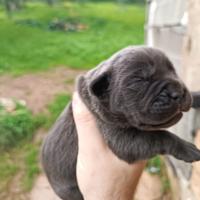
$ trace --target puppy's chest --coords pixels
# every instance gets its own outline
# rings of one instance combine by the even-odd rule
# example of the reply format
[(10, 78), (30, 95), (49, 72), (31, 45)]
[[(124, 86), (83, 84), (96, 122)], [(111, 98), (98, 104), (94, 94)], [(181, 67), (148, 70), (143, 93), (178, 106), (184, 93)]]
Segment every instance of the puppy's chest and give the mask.
[(97, 125), (98, 128), (104, 140), (107, 144), (111, 141), (116, 139), (120, 137), (121, 138), (126, 137), (126, 133), (125, 129), (120, 129), (122, 128), (117, 127), (117, 125), (112, 125), (104, 123), (106, 122), (96, 121)]

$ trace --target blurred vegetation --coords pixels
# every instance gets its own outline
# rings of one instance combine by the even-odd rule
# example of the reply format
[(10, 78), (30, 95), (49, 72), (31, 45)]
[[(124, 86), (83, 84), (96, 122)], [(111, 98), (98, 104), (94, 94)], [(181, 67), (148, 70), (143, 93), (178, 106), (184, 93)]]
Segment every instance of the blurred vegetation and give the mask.
[[(32, 116), (30, 110), (16, 102), (16, 106), (17, 104), (16, 110), (12, 113), (7, 112), (1, 105), (0, 108), (0, 148), (6, 147), (9, 146), (15, 146), (20, 141), (24, 139), (30, 139), (32, 136), (35, 130), (40, 126), (42, 122), (41, 119)], [(40, 121), (37, 120), (39, 119)]]
[(11, 180), (13, 175), (15, 174), (19, 167), (10, 157), (10, 154), (6, 152), (1, 155), (0, 156), (0, 162), (1, 160), (0, 165), (0, 199), (2, 199), (3, 195), (3, 193), (8, 186), (8, 184)]
[[(39, 150), (42, 141), (36, 142), (29, 139), (32, 139), (37, 128), (42, 126), (47, 129), (51, 127), (71, 99), (71, 95), (56, 94), (54, 103), (48, 104), (47, 107), (50, 111), (50, 115), (42, 115), (32, 116), (30, 111), (24, 107), (18, 104), (17, 107), (16, 112), (11, 114), (5, 112), (1, 106), (0, 119), (1, 119), (0, 128), (0, 167), (0, 199), (5, 197), (7, 194), (9, 186), (13, 181), (13, 177), (16, 173), (21, 174), (19, 177), (20, 184), (22, 187), (22, 192), (29, 191), (33, 186), (34, 178), (40, 171), (38, 164)], [(10, 147), (12, 146), (12, 148), (7, 148)]]
[[(31, 189), (33, 185), (35, 176), (40, 172), (38, 164), (39, 150), (41, 145), (41, 141), (39, 142), (34, 142), (30, 143), (30, 141), (24, 141), (26, 140), (19, 142), (15, 148), (6, 149), (6, 150), (2, 152), (1, 150), (0, 158), (1, 162), (0, 163), (0, 199), (6, 199), (12, 192), (14, 193), (14, 191), (12, 191), (12, 188), (18, 191), (19, 195), (22, 193), (25, 193)], [(21, 198), (14, 198), (11, 199), (19, 199)]]
[[(143, 27), (145, 20), (145, 9), (144, 4), (145, 0), (94, 0), (90, 1), (82, 0), (67, 1), (51, 0), (32, 1), (24, 0), (0, 0), (0, 75), (11, 72), (13, 76), (18, 76), (26, 73), (49, 69), (56, 66), (63, 65), (78, 69), (90, 69), (109, 57), (114, 53), (123, 48), (130, 45), (139, 45), (143, 44), (144, 38), (144, 32)], [(71, 95), (56, 94), (54, 103), (48, 104), (49, 115), (42, 115), (32, 116), (31, 112), (23, 106), (18, 105), (15, 114), (6, 113), (0, 106), (0, 147), (7, 147), (0, 150), (0, 199), (3, 199), (8, 194), (10, 186), (13, 181), (13, 176), (17, 174), (20, 175), (18, 180), (24, 191), (29, 191), (33, 185), (34, 178), (40, 171), (38, 164), (39, 149), (42, 141), (38, 142), (33, 141), (34, 134), (39, 127), (49, 129), (53, 124), (71, 99)], [(163, 186), (162, 190), (163, 194), (167, 193), (170, 189), (169, 181), (164, 163), (158, 156), (148, 161), (146, 168), (147, 171), (160, 177)], [(66, 84), (74, 83), (74, 79), (67, 79)], [(32, 91), (27, 91), (25, 95), (29, 95)]]
[(66, 83), (71, 84), (75, 82), (75, 79), (71, 78), (70, 78), (66, 80)]
[(161, 170), (162, 166), (161, 161), (159, 156), (156, 156), (156, 157), (149, 160), (148, 161), (146, 165), (146, 171), (147, 171), (151, 174), (158, 174), (160, 173), (162, 169)]
[(50, 116), (46, 116), (46, 121), (44, 125), (42, 126), (47, 129), (48, 129), (52, 126), (59, 116), (64, 109), (70, 101), (71, 99), (71, 95), (63, 94), (57, 94), (55, 95), (55, 99), (54, 103), (48, 104), (47, 107), (48, 108), (50, 112)]
[(7, 112), (1, 105), (0, 107), (0, 150), (5, 149), (5, 147), (11, 147), (15, 146), (21, 142), (23, 140), (30, 140), (33, 136), (35, 132), (38, 128), (42, 126), (48, 129), (50, 128), (59, 116), (71, 99), (71, 95), (61, 94), (56, 94), (55, 97), (55, 102), (47, 105), (47, 107), (50, 111), (50, 115), (40, 115), (34, 116), (32, 115), (30, 110), (16, 102), (17, 108), (16, 106), (16, 110), (11, 113)]
[[(15, 12), (11, 20), (8, 20), (6, 14), (3, 9), (0, 9), (0, 69), (0, 74), (11, 72), (16, 76), (30, 72), (35, 72), (39, 70), (47, 70), (54, 66), (65, 65), (73, 68), (82, 69), (90, 69), (109, 57), (118, 50), (130, 45), (139, 45), (143, 43), (144, 37), (144, 32), (143, 27), (145, 19), (145, 8), (141, 6), (139, 7), (133, 4), (131, 4), (123, 8), (112, 2), (86, 2), (83, 7), (78, 4), (73, 2), (63, 2), (54, 7), (50, 7), (43, 3), (26, 3), (26, 9)], [(66, 21), (73, 20), (80, 25), (84, 25), (89, 28), (70, 32), (54, 31), (50, 30), (51, 23), (58, 21)]]
[[(64, 65), (78, 69), (90, 69), (109, 57), (114, 53), (123, 48), (130, 45), (138, 45), (143, 44), (144, 38), (145, 7), (134, 3), (139, 3), (144, 2), (139, 0), (97, 1), (74, 0), (74, 1), (45, 0), (41, 1), (15, 0), (0, 0), (0, 75), (7, 73), (17, 76), (31, 72), (36, 72), (40, 70), (47, 70), (55, 66)], [(35, 116), (25, 107), (18, 105), (14, 113), (6, 113), (1, 106), (0, 109), (0, 199), (4, 199), (9, 193), (10, 185), (12, 185), (15, 178), (19, 176), (19, 180), (17, 180), (22, 188), (22, 192), (32, 189), (34, 177), (40, 172), (38, 164), (39, 149), (42, 141), (36, 143), (33, 139), (37, 129), (41, 127), (48, 129), (52, 126), (62, 111), (71, 99), (71, 95), (56, 94), (54, 103), (48, 104), (49, 115), (42, 114)], [(74, 79), (67, 79), (66, 84), (74, 83)], [(32, 91), (27, 91), (25, 95), (30, 95)]]
[(23, 176), (23, 177), (21, 181), (22, 186), (27, 190), (31, 190), (33, 186), (34, 180), (34, 176), (40, 172), (40, 170), (38, 164), (38, 156), (39, 152), (38, 148), (37, 148), (32, 144), (25, 144), (23, 147), (24, 152), (28, 152), (27, 153), (24, 157), (25, 173), (27, 175)]
[(162, 191), (161, 191), (163, 195), (171, 193), (171, 189), (169, 180), (167, 172), (166, 166), (164, 162), (164, 159), (159, 156), (157, 156), (149, 160), (148, 161), (146, 165), (145, 170), (149, 172), (151, 174), (158, 175), (161, 181), (162, 185)]
[(54, 102), (46, 105), (49, 111), (49, 115), (40, 114), (32, 117), (32, 122), (36, 128), (41, 127), (42, 127), (48, 131), (55, 122), (60, 115), (64, 109), (68, 104), (71, 100), (71, 95), (69, 94), (57, 94), (56, 93)]
[[(5, 7), (6, 13), (7, 11), (8, 18), (11, 18), (14, 11), (19, 10), (25, 9), (27, 7), (25, 6), (27, 2), (46, 2), (50, 7), (57, 5), (58, 2), (65, 2), (65, 0), (0, 0), (0, 4), (4, 7)], [(132, 3), (143, 4), (147, 1), (145, 0), (102, 0), (100, 1), (111, 2), (116, 2), (121, 5), (130, 4)], [(69, 0), (72, 2), (76, 2), (80, 4), (82, 6), (88, 1), (94, 2), (98, 2), (100, 0)]]

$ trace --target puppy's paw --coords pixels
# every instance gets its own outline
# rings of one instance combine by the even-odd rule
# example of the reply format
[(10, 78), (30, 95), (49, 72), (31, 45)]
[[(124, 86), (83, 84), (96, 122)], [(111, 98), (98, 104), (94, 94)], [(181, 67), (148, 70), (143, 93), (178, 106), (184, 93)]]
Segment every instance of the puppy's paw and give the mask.
[(200, 161), (200, 150), (196, 148), (196, 146), (194, 144), (184, 141), (183, 142), (181, 145), (177, 145), (180, 146), (176, 149), (176, 153), (174, 155), (176, 158), (184, 161), (190, 163), (197, 161)]

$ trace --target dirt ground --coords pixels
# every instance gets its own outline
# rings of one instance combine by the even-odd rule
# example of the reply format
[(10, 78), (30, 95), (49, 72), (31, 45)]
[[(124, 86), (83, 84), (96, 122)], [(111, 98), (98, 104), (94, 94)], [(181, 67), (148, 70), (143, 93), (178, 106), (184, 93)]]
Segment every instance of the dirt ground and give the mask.
[[(80, 74), (85, 71), (71, 69), (63, 66), (52, 69), (51, 71), (40, 72), (36, 74), (27, 74), (20, 77), (12, 78), (14, 77), (6, 76), (1, 77), (0, 82), (0, 97), (22, 99), (27, 102), (27, 107), (33, 111), (33, 114), (39, 114), (40, 112), (47, 113), (46, 104), (50, 103), (54, 101), (54, 95), (58, 93), (69, 94), (74, 91), (74, 83), (69, 83), (68, 79), (72, 79), (76, 78)], [(140, 180), (135, 197), (138, 200), (170, 200), (170, 198), (163, 196), (161, 192), (162, 186), (161, 182), (158, 176), (154, 175), (150, 175), (148, 172), (144, 172)], [(24, 194), (24, 196), (19, 199), (30, 200), (59, 200), (51, 188), (44, 173), (42, 173), (36, 178), (35, 183), (33, 188), (29, 194)], [(40, 132), (35, 136), (35, 140), (40, 140), (44, 138), (47, 132)], [(13, 186), (10, 187), (13, 188)]]
[(85, 71), (71, 69), (63, 66), (62, 66), (52, 69), (54, 70), (40, 72), (36, 74), (27, 74), (20, 77), (12, 78), (14, 77), (6, 76), (1, 77), (0, 82), (0, 97), (20, 99), (24, 99), (27, 103), (27, 107), (31, 109), (35, 115), (41, 112), (45, 112), (44, 113), (48, 112), (46, 108), (46, 104), (54, 101), (54, 96), (56, 93), (71, 94), (74, 90), (74, 85), (72, 82), (71, 84), (67, 82), (68, 79), (72, 79), (76, 78), (80, 74)]

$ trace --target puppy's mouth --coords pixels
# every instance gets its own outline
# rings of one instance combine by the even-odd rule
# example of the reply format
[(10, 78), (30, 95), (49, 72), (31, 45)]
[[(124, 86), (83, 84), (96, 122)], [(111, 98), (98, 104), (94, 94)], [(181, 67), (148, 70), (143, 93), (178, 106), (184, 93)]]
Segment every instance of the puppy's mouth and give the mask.
[(148, 131), (153, 130), (157, 130), (163, 128), (168, 128), (174, 125), (181, 119), (183, 115), (181, 111), (179, 109), (178, 111), (164, 122), (159, 123), (155, 124), (140, 124), (140, 127), (144, 127), (141, 129), (150, 130)]
[(169, 127), (174, 125), (181, 119), (183, 115), (182, 112), (178, 111), (180, 112), (175, 113), (175, 115), (173, 117), (166, 121), (166, 122), (155, 125), (148, 125), (153, 127), (152, 128), (156, 129), (165, 128), (169, 128)]

